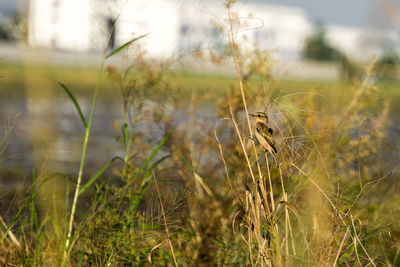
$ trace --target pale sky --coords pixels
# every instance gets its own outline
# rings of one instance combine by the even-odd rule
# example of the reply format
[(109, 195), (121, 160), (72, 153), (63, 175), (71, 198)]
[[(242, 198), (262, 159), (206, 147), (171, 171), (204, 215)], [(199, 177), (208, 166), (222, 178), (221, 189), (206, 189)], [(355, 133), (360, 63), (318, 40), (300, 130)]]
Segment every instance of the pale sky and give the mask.
[(15, 13), (17, 2), (17, 0), (0, 0), (0, 13), (1, 13), (5, 15), (9, 15), (13, 13)]
[(391, 9), (397, 10), (400, 16), (400, 0), (258, 0), (261, 2), (277, 4), (298, 6), (305, 8), (309, 18), (312, 22), (320, 20), (328, 24), (339, 24), (359, 26), (375, 26), (386, 27), (392, 25), (386, 14), (384, 6), (392, 3), (396, 7)]

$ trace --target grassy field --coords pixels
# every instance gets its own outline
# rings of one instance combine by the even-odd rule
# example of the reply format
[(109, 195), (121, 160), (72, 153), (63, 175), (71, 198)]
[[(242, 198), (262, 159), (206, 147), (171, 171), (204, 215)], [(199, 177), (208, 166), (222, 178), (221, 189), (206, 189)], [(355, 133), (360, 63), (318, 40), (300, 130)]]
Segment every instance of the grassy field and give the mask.
[[(120, 146), (106, 155), (109, 162), (99, 164), (94, 171), (83, 164), (74, 171), (72, 177), (60, 171), (50, 171), (41, 160), (34, 161), (34, 168), (21, 170), (11, 175), (3, 170), (2, 182), (7, 175), (23, 180), (25, 186), (13, 195), (4, 189), (1, 198), (0, 264), (7, 266), (237, 266), (367, 266), (400, 266), (400, 248), (398, 154), (399, 85), (395, 82), (374, 81), (375, 74), (374, 62), (364, 68), (363, 74), (348, 82), (296, 81), (273, 78), (264, 66), (269, 62), (257, 57), (251, 69), (241, 68), (240, 77), (227, 77), (177, 72), (142, 58), (134, 59), (134, 68), (127, 70), (106, 66), (98, 82), (98, 70), (11, 65), (2, 65), (2, 85), (1, 98), (11, 101), (21, 99), (65, 98), (69, 101), (92, 97), (96, 86), (100, 88), (97, 101), (118, 101), (122, 116), (115, 121), (114, 129)], [(275, 156), (266, 152), (253, 142), (254, 122), (247, 117), (249, 112), (266, 111), (278, 151)], [(18, 139), (12, 125), (19, 125), (19, 119), (10, 118), (10, 122), (2, 127), (7, 130), (0, 137), (0, 161), (8, 161), (7, 141)], [(89, 111), (82, 114), (82, 162), (86, 154), (86, 143), (92, 138), (90, 130), (91, 119), (89, 102), (80, 108)], [(34, 123), (40, 125), (40, 131), (31, 133), (35, 149), (46, 147), (46, 140), (39, 139), (45, 129), (53, 114), (40, 114)], [(101, 148), (88, 146), (89, 152), (95, 153)], [(79, 108), (71, 107), (79, 121)], [(241, 56), (237, 51), (230, 56), (237, 59)], [(94, 112), (93, 123), (101, 122)], [(64, 90), (57, 82), (65, 84)]]

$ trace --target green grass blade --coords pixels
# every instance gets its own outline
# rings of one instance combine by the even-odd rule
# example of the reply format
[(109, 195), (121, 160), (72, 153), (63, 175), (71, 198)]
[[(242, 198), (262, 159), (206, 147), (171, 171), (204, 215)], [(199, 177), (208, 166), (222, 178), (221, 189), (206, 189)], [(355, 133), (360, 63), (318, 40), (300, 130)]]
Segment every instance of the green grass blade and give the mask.
[[(154, 163), (151, 166), (146, 172), (142, 180), (140, 187), (136, 193), (135, 197), (132, 203), (133, 210), (135, 210), (136, 211), (146, 191), (150, 178), (152, 170), (159, 164), (164, 160), (170, 156), (168, 155), (167, 155), (158, 160)], [(140, 170), (145, 170), (148, 166), (151, 161), (155, 156), (161, 148), (167, 141), (170, 137), (173, 131), (169, 131), (159, 143), (150, 155), (142, 165)]]
[[(8, 233), (11, 229), (17, 222), (17, 221), (25, 208), (27, 207), (29, 202), (33, 201), (35, 197), (37, 194), (37, 192), (44, 183), (50, 179), (51, 179), (51, 175), (43, 179), (39, 185), (37, 189), (32, 192), (31, 198), (27, 197), (24, 201), (22, 205), (17, 212), (13, 217), (9, 225), (5, 227), (5, 231), (0, 239), (0, 244), (1, 244)], [(36, 210), (32, 210), (32, 206), (30, 204), (29, 208), (30, 208), (31, 215), (33, 215), (36, 219), (37, 220), (37, 217)], [(33, 173), (34, 180), (37, 180), (37, 178), (34, 170)], [(37, 222), (38, 223), (36, 220), (36, 230), (39, 229)]]
[(151, 166), (146, 172), (141, 184), (141, 185), (138, 191), (137, 191), (133, 201), (132, 202), (132, 206), (134, 211), (136, 211), (147, 189), (148, 184), (151, 179), (151, 174), (153, 169), (154, 169), (163, 161), (167, 158), (171, 156), (169, 155), (167, 155), (158, 160), (153, 164)]
[(146, 171), (144, 178), (142, 181), (141, 186), (144, 186), (147, 182), (148, 184), (148, 180), (150, 180), (150, 176), (153, 170), (154, 169), (163, 161), (171, 156), (172, 155), (167, 155), (163, 157), (152, 164), (150, 168)]
[[(8, 233), (17, 221), (22, 213), (29, 199), (30, 198), (26, 198), (23, 204), (19, 209), (15, 215), (13, 217), (9, 225), (3, 225), (3, 227), (6, 226), (5, 229), (4, 233), (1, 234), (3, 234), (1, 238), (0, 239), (0, 244), (1, 244), (7, 235)], [(3, 222), (4, 224), (4, 221)]]
[(112, 52), (108, 54), (105, 58), (106, 59), (107, 59), (112, 56), (120, 52), (128, 46), (134, 42), (148, 35), (150, 33), (145, 33), (147, 34), (144, 34), (125, 43)]
[(30, 219), (31, 229), (32, 233), (35, 229), (38, 229), (38, 224), (37, 211), (35, 203), (35, 201), (37, 193), (34, 186), (36, 182), (35, 168), (34, 170), (33, 168), (32, 174), (33, 180), (33, 184), (31, 192), (30, 214)]
[(123, 161), (124, 160), (119, 157), (115, 157), (109, 161), (97, 172), (90, 178), (86, 184), (81, 187), (79, 191), (79, 195), (83, 193), (86, 190), (102, 175), (110, 166), (115, 160), (119, 159)]
[(127, 141), (127, 124), (125, 123), (124, 122), (121, 128), (121, 133), (123, 138), (123, 142), (126, 147)]
[(146, 169), (149, 164), (154, 157), (157, 153), (170, 137), (172, 133), (172, 131), (171, 131), (167, 133), (157, 146), (146, 160), (142, 165), (141, 168), (142, 170)]
[(78, 113), (85, 128), (87, 128), (87, 123), (85, 118), (83, 114), (79, 104), (76, 99), (73, 95), (71, 91), (68, 89), (66, 85), (60, 82), (57, 83), (63, 88), (70, 98), (74, 104)]
[(84, 266), (83, 265), (84, 252), (82, 249), (80, 252), (80, 255), (78, 263), (78, 267)]

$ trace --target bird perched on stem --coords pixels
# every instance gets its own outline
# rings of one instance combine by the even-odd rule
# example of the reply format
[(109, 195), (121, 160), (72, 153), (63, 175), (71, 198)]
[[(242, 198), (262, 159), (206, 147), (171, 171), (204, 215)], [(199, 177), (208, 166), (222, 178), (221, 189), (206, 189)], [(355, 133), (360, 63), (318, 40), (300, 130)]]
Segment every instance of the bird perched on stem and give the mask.
[(255, 131), (255, 136), (257, 141), (259, 145), (263, 147), (264, 149), (272, 154), (277, 153), (277, 151), (275, 143), (273, 139), (272, 138), (273, 133), (273, 129), (268, 127), (268, 116), (263, 112), (257, 112), (253, 114), (248, 114), (252, 117), (255, 118), (256, 122)]

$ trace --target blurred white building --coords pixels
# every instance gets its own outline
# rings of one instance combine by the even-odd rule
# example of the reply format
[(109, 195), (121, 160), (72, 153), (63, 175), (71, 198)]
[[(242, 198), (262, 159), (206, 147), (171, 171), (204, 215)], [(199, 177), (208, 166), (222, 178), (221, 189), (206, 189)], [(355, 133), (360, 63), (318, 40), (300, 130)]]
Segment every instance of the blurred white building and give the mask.
[(87, 51), (97, 46), (96, 42), (102, 42), (99, 47), (104, 45), (103, 25), (106, 20), (102, 21), (98, 19), (102, 12), (97, 6), (104, 1), (94, 0), (32, 0), (29, 2), (28, 17), (28, 41), (30, 45), (34, 47), (55, 48), (74, 51)]
[[(151, 57), (168, 57), (174, 54), (186, 54), (201, 49), (222, 50), (227, 43), (229, 26), (225, 0), (30, 0), (28, 16), (29, 26), (28, 42), (31, 46), (84, 52), (89, 51), (101, 51), (106, 47), (107, 41), (111, 37), (111, 49), (119, 46), (135, 37), (148, 33), (150, 34), (139, 41)], [(238, 43), (247, 50), (256, 48), (270, 51), (278, 59), (298, 59), (302, 57), (305, 39), (313, 32), (312, 27), (303, 8), (267, 4), (256, 2), (235, 3), (232, 9), (233, 29), (237, 36)], [(397, 48), (399, 43), (398, 36), (395, 32), (386, 30), (343, 26), (328, 26), (326, 35), (329, 43), (353, 59), (360, 60), (369, 59), (372, 55), (381, 56), (389, 46)], [(115, 27), (114, 35), (110, 35)]]
[(116, 20), (115, 45), (119, 46), (137, 36), (148, 34), (145, 38), (141, 39), (140, 43), (150, 56), (157, 57), (167, 57), (173, 54), (177, 47), (179, 39), (180, 17), (180, 6), (177, 1), (169, 0), (121, 0), (119, 4), (113, 6), (113, 13)]
[[(297, 58), (301, 55), (305, 38), (309, 35), (310, 26), (305, 11), (301, 8), (267, 4), (256, 2), (254, 3), (238, 3), (233, 6), (231, 14), (232, 19), (233, 29), (239, 44), (244, 48), (251, 49), (255, 48), (272, 51), (278, 58)], [(228, 18), (228, 13), (223, 4), (226, 1), (209, 1), (208, 3), (203, 1), (189, 1), (190, 4), (183, 5), (181, 8), (180, 39), (180, 49), (184, 51), (188, 49), (206, 48), (217, 49), (228, 42), (229, 23)]]
[(368, 61), (373, 56), (380, 57), (389, 52), (394, 52), (400, 55), (400, 46), (399, 48), (400, 41), (398, 33), (395, 30), (367, 27), (355, 27), (331, 25), (326, 28), (326, 37), (329, 44), (341, 51), (348, 57), (357, 61)]
[[(115, 33), (112, 38), (112, 45), (116, 47), (135, 37), (147, 33), (151, 33), (140, 41), (150, 56), (159, 57), (167, 57), (175, 53), (182, 53), (197, 49), (212, 48), (217, 48), (227, 43), (228, 21), (227, 11), (224, 5), (226, 1), (162, 0), (29, 0), (29, 44), (34, 47), (52, 48), (73, 51), (103, 50), (115, 24)], [(237, 34), (241, 44), (250, 49), (255, 45), (261, 49), (275, 50), (278, 54), (297, 58), (301, 53), (303, 41), (310, 27), (304, 11), (299, 8), (263, 4), (259, 3), (251, 4), (239, 4), (233, 6), (234, 30)]]

